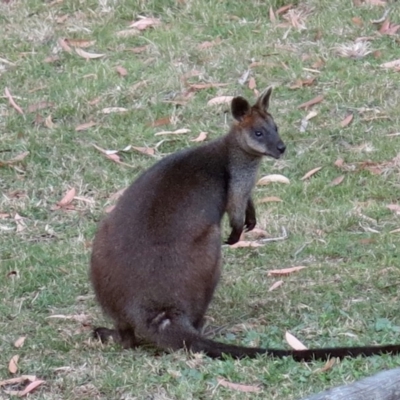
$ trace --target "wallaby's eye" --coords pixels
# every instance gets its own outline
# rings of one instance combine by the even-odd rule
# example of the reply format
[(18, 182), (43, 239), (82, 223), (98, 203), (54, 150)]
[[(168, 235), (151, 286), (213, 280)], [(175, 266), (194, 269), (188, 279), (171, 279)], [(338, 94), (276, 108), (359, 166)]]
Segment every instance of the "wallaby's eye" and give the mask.
[(255, 132), (255, 136), (260, 137), (264, 134), (260, 131), (255, 131), (254, 134)]

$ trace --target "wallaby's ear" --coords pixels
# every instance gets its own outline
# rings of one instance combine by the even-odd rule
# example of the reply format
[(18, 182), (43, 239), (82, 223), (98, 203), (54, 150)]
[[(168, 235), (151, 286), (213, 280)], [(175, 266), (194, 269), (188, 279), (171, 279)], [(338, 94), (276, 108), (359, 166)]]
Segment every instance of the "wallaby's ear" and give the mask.
[(231, 109), (232, 113), (233, 116), (236, 120), (241, 121), (245, 115), (249, 112), (251, 107), (247, 100), (240, 96), (233, 98), (231, 105)]
[(270, 97), (272, 92), (272, 87), (270, 86), (260, 94), (259, 98), (257, 99), (256, 106), (258, 108), (262, 111), (266, 111), (265, 112), (268, 110), (269, 106)]

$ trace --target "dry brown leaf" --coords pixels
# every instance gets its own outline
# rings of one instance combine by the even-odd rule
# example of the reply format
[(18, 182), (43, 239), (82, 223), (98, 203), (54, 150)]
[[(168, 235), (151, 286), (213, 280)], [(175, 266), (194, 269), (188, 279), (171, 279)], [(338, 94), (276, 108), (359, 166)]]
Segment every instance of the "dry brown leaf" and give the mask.
[(294, 267), (285, 268), (281, 269), (277, 269), (268, 271), (268, 276), (284, 276), (289, 275), (293, 273), (301, 270), (307, 267), (303, 266), (296, 266)]
[(130, 48), (126, 49), (126, 50), (131, 52), (135, 54), (138, 54), (143, 52), (146, 51), (149, 46), (147, 45), (143, 45), (145, 46), (139, 46), (132, 48)]
[(400, 205), (398, 204), (390, 204), (386, 206), (388, 209), (396, 213), (396, 214), (400, 214)]
[(15, 355), (10, 359), (8, 369), (11, 374), (15, 374), (18, 370), (18, 365), (19, 355)]
[(5, 390), (6, 393), (12, 395), (20, 397), (22, 397), (30, 393), (34, 390), (39, 386), (46, 382), (43, 380), (35, 380), (26, 386), (24, 390), (18, 391), (11, 391)]
[(21, 383), (23, 383), (26, 381), (32, 382), (38, 379), (37, 378), (37, 377), (33, 375), (24, 375), (17, 377), (8, 379), (1, 381), (0, 382), (0, 387), (8, 385), (13, 385)]
[(24, 221), (24, 217), (21, 216), (17, 213), (15, 213), (14, 220), (17, 226), (16, 230), (18, 233), (21, 232), (26, 229), (26, 226)]
[(353, 23), (358, 26), (361, 27), (363, 26), (363, 20), (359, 17), (353, 17), (352, 20)]
[(379, 66), (383, 67), (381, 68), (394, 69), (396, 70), (400, 68), (400, 59), (398, 59), (396, 60), (384, 63)]
[(200, 133), (195, 139), (191, 139), (192, 142), (200, 142), (204, 141), (207, 137), (208, 133), (206, 132), (200, 132)]
[(334, 164), (335, 166), (339, 168), (343, 167), (344, 163), (344, 160), (342, 159), (337, 159)]
[(290, 4), (283, 6), (279, 8), (276, 12), (276, 15), (280, 15), (284, 14), (288, 11), (293, 7), (293, 4)]
[(108, 107), (103, 109), (100, 111), (104, 114), (119, 113), (123, 113), (128, 111), (128, 109), (121, 107)]
[(72, 53), (72, 49), (68, 44), (65, 38), (59, 38), (58, 41), (58, 43), (63, 50), (69, 53)]
[(129, 25), (130, 28), (134, 28), (140, 31), (144, 30), (148, 28), (157, 26), (161, 24), (161, 20), (157, 18), (145, 17), (134, 22)]
[(136, 36), (140, 34), (140, 31), (137, 29), (124, 29), (126, 30), (122, 30), (116, 33), (116, 36), (119, 37), (128, 38), (126, 37)]
[(318, 96), (298, 106), (299, 110), (300, 109), (304, 108), (305, 109), (321, 102), (324, 100), (324, 96), (320, 95), (318, 95)]
[(272, 6), (270, 6), (269, 11), (269, 17), (271, 22), (274, 23), (276, 22), (276, 17)]
[(132, 150), (133, 149), (143, 154), (153, 156), (155, 155), (155, 150), (154, 148), (146, 147), (138, 147), (132, 146)]
[(248, 237), (253, 240), (270, 237), (270, 236), (267, 231), (266, 231), (263, 229), (255, 227), (253, 230), (246, 232), (245, 232), (243, 237)]
[(331, 369), (336, 363), (336, 358), (330, 358), (325, 364), (323, 367), (316, 370), (315, 373), (325, 372)]
[(256, 385), (247, 385), (230, 382), (222, 378), (218, 378), (217, 380), (219, 385), (220, 385), (227, 388), (242, 392), (251, 393), (257, 393), (261, 391), (261, 390), (260, 386)]
[(89, 47), (95, 44), (97, 42), (94, 40), (76, 39), (64, 39), (67, 44), (72, 47), (76, 47), (85, 48)]
[(19, 348), (21, 348), (23, 345), (26, 339), (26, 336), (21, 336), (23, 337), (19, 337), (14, 343), (14, 347)]
[(49, 129), (53, 129), (56, 125), (53, 123), (51, 115), (50, 114), (47, 118), (46, 116), (45, 123), (44, 121), (46, 127)]
[(56, 319), (71, 320), (82, 323), (83, 324), (87, 324), (90, 320), (91, 322), (91, 318), (90, 316), (86, 314), (67, 315), (57, 314), (56, 314), (46, 317), (46, 319)]
[(400, 228), (396, 228), (398, 229), (395, 229), (389, 232), (391, 234), (396, 233), (400, 233)]
[(219, 38), (216, 39), (212, 41), (206, 41), (202, 43), (197, 46), (199, 50), (202, 50), (210, 48), (221, 43), (221, 39)]
[(28, 106), (28, 113), (31, 113), (36, 112), (40, 110), (54, 107), (54, 103), (50, 102), (43, 101), (36, 103), (35, 103)]
[(234, 244), (229, 246), (231, 248), (246, 248), (250, 247), (254, 248), (258, 247), (262, 247), (264, 244), (256, 242), (257, 241), (249, 241), (241, 240)]
[(254, 77), (250, 77), (248, 84), (248, 86), (250, 90), (254, 90), (255, 89), (257, 85), (256, 84), (255, 78)]
[(386, 6), (387, 3), (386, 0), (365, 0), (365, 3), (369, 5), (380, 6)]
[(75, 48), (76, 53), (87, 60), (92, 59), (96, 59), (104, 57), (105, 54), (95, 53), (90, 53), (85, 51), (80, 48)]
[(225, 83), (202, 83), (200, 84), (190, 84), (189, 87), (190, 89), (195, 90), (210, 89), (208, 88), (223, 87), (229, 85)]
[(54, 55), (52, 56), (46, 57), (44, 60), (45, 63), (52, 63), (56, 62), (60, 60), (60, 57), (58, 55)]
[(342, 183), (345, 177), (344, 175), (340, 175), (342, 176), (337, 176), (339, 177), (334, 178), (330, 184), (332, 186), (336, 186)]
[(78, 125), (75, 129), (75, 131), (79, 132), (80, 131), (84, 131), (96, 125), (96, 122), (92, 121), (89, 121), (89, 122)]
[(62, 207), (64, 207), (70, 204), (74, 198), (76, 194), (76, 192), (75, 188), (70, 188), (72, 189), (68, 190), (64, 197), (57, 203), (57, 206)]
[(300, 179), (304, 181), (305, 180), (309, 178), (315, 174), (323, 168), (321, 167), (317, 167), (313, 169), (307, 172), (307, 173)]
[(285, 333), (285, 338), (290, 347), (291, 347), (295, 350), (306, 350), (307, 348), (304, 344), (299, 341), (295, 336), (288, 332)]
[(152, 122), (147, 124), (147, 126), (154, 127), (158, 127), (163, 125), (167, 125), (171, 123), (171, 117), (162, 117), (164, 118), (160, 118)]
[(23, 115), (24, 113), (20, 106), (17, 105), (12, 96), (8, 88), (6, 86), (5, 89), (5, 95), (6, 97), (9, 101), (10, 105), (19, 113)]
[(271, 286), (268, 290), (270, 292), (276, 289), (281, 286), (283, 285), (281, 284), (285, 283), (281, 280), (277, 281), (272, 285)]
[(117, 73), (122, 77), (124, 77), (128, 75), (128, 74), (127, 70), (123, 67), (121, 66), (117, 66), (116, 69)]
[(163, 131), (155, 133), (155, 136), (165, 135), (172, 134), (176, 135), (181, 134), (185, 134), (190, 132), (190, 130), (186, 128), (182, 128), (174, 131)]
[(0, 159), (0, 167), (5, 166), (12, 165), (16, 163), (21, 162), (24, 158), (30, 154), (27, 150), (26, 152), (21, 153), (13, 158), (9, 160), (1, 161)]
[(277, 202), (282, 202), (282, 199), (278, 197), (274, 196), (268, 196), (266, 197), (265, 197), (259, 200), (258, 203)]
[(314, 77), (306, 79), (297, 79), (296, 82), (289, 87), (291, 89), (296, 89), (301, 88), (305, 86), (311, 86), (314, 82), (316, 78)]
[(394, 24), (389, 21), (389, 19), (386, 19), (382, 25), (382, 26), (379, 31), (379, 33), (389, 35), (395, 35), (400, 28), (400, 25)]
[(340, 123), (340, 126), (343, 128), (347, 126), (352, 122), (353, 118), (353, 114), (351, 114), (347, 115)]
[(7, 213), (4, 213), (0, 212), (0, 219), (6, 219), (11, 217), (11, 215)]
[(282, 175), (278, 174), (269, 174), (271, 175), (267, 175), (259, 179), (256, 185), (268, 185), (268, 184), (277, 182), (280, 183), (289, 184), (290, 182), (290, 180), (286, 177)]
[(232, 101), (233, 97), (234, 96), (218, 96), (208, 101), (207, 105), (214, 105), (230, 103)]

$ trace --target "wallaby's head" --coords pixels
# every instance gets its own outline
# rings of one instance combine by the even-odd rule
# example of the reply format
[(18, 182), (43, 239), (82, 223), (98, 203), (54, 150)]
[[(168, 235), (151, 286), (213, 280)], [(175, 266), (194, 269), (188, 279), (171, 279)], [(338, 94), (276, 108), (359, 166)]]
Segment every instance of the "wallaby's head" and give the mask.
[(237, 135), (237, 139), (243, 149), (250, 154), (257, 156), (267, 155), (277, 159), (284, 153), (286, 147), (279, 135), (277, 127), (272, 117), (268, 112), (270, 97), (273, 89), (269, 87), (261, 94), (254, 105), (251, 107), (247, 100), (240, 96), (233, 98), (231, 105), (232, 114), (237, 122), (234, 127), (233, 134)]

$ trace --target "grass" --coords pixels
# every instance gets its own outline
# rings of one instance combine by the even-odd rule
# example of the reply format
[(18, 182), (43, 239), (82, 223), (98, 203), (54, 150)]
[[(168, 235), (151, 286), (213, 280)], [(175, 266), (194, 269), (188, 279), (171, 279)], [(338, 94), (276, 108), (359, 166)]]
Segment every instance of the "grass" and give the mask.
[[(254, 99), (251, 89), (237, 81), (253, 61), (262, 63), (250, 69), (259, 90), (272, 83), (275, 87), (271, 109), (289, 151), (282, 161), (264, 160), (262, 174), (276, 173), (286, 175), (292, 183), (256, 187), (254, 199), (277, 195), (283, 202), (258, 204), (258, 225), (277, 237), (284, 225), (290, 234), (287, 240), (252, 249), (224, 249), (224, 274), (208, 316), (213, 324), (228, 326), (216, 339), (254, 345), (285, 347), (284, 334), (288, 330), (309, 347), (399, 343), (399, 233), (389, 233), (400, 227), (399, 215), (386, 207), (400, 202), (400, 162), (392, 159), (398, 154), (400, 136), (389, 136), (399, 128), (399, 72), (382, 69), (379, 64), (400, 58), (399, 35), (377, 35), (377, 27), (369, 21), (380, 18), (385, 8), (364, 4), (357, 8), (347, 1), (309, 0), (299, 3), (295, 11), (305, 13), (305, 30), (276, 26), (287, 21), (280, 16), (274, 25), (269, 18), (269, 3), (275, 11), (284, 1), (219, 2), (204, 0), (155, 1), (60, 1), (14, 0), (0, 3), (0, 93), (7, 87), (24, 114), (16, 113), (4, 95), (0, 101), (0, 160), (4, 162), (26, 151), (30, 152), (21, 162), (0, 166), (0, 293), (0, 379), (9, 378), (8, 360), (19, 354), (18, 374), (34, 374), (47, 381), (31, 396), (38, 399), (187, 399), (230, 398), (295, 399), (400, 365), (400, 357), (383, 356), (342, 361), (326, 372), (317, 372), (325, 363), (295, 363), (292, 359), (218, 360), (183, 353), (157, 354), (150, 350), (123, 351), (116, 345), (103, 346), (90, 339), (91, 326), (105, 323), (86, 277), (92, 237), (112, 194), (125, 187), (142, 171), (167, 154), (194, 144), (189, 141), (205, 130), (212, 139), (226, 131), (228, 105), (207, 106), (207, 101), (216, 96), (241, 94)], [(372, 36), (370, 55), (356, 59), (339, 56), (337, 47), (364, 36)], [(103, 58), (86, 60), (59, 47), (61, 38), (95, 40), (85, 51), (104, 54)], [(116, 35), (140, 15), (161, 18), (161, 25), (124, 38)], [(158, 147), (154, 158), (131, 150), (119, 154), (126, 166), (111, 161), (92, 146), (119, 150), (129, 146)], [(325, 100), (311, 108), (319, 114), (309, 121), (306, 132), (300, 132), (300, 121), (311, 111), (297, 108), (300, 104), (322, 94)], [(201, 74), (186, 79), (190, 83), (226, 83), (226, 86), (197, 91), (189, 99), (183, 76), (194, 70)], [(262, 387), (261, 393), (244, 393), (217, 385), (217, 378)], [(308, 268), (284, 278), (267, 276), (267, 270), (302, 265)], [(71, 187), (77, 191), (72, 210), (52, 209)], [(153, 135), (160, 130), (191, 129), (188, 134), (161, 137)], [(289, 89), (298, 79), (317, 78), (311, 86)], [(400, 24), (400, 12), (393, 2), (390, 20)], [(314, 167), (323, 167), (317, 174), (302, 182), (301, 177)], [(106, 107), (124, 107), (127, 112), (103, 114)], [(154, 121), (173, 116), (171, 124), (153, 127)], [(344, 129), (339, 123), (351, 112), (355, 118)], [(366, 169), (365, 161), (376, 162), (377, 175)], [(86, 130), (76, 131), (77, 126), (92, 121), (97, 124)], [(19, 336), (27, 336), (21, 349), (12, 345)], [(281, 278), (284, 284), (270, 293), (267, 288)], [(342, 174), (344, 181), (335, 187), (329, 183)], [(210, 41), (215, 45), (199, 51), (199, 44)], [(128, 71), (124, 78), (115, 71), (119, 65)], [(31, 113), (28, 106), (37, 108), (40, 102), (50, 103)], [(17, 214), (23, 217), (23, 226), (14, 220)], [(333, 165), (341, 157), (344, 168)], [(131, 50), (146, 46), (140, 54)], [(48, 318), (52, 315), (70, 316), (66, 318)]]

